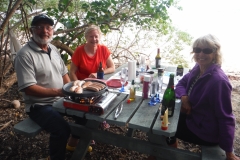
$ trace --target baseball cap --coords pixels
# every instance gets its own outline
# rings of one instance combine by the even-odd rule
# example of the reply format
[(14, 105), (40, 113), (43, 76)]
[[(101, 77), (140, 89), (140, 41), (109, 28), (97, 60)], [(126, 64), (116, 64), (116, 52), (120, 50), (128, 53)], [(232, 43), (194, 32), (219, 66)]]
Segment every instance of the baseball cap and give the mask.
[(35, 26), (39, 21), (45, 21), (51, 25), (55, 24), (54, 23), (53, 19), (50, 18), (44, 14), (40, 14), (36, 16), (35, 16), (32, 21), (31, 24), (31, 26)]

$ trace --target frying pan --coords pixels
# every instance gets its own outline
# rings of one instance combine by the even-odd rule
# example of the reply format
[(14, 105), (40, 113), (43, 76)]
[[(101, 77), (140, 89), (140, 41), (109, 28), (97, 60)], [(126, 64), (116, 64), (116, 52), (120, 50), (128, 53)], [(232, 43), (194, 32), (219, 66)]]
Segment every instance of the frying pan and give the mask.
[(105, 92), (106, 92), (107, 88), (106, 84), (104, 82), (97, 80), (83, 80), (86, 82), (88, 81), (101, 83), (105, 85), (105, 86), (102, 90), (95, 92), (97, 91), (94, 91), (83, 89), (83, 92), (79, 94), (80, 93), (71, 92), (70, 89), (73, 85), (73, 82), (70, 82), (64, 85), (62, 89), (64, 95), (68, 96), (77, 97), (93, 97), (101, 95)]

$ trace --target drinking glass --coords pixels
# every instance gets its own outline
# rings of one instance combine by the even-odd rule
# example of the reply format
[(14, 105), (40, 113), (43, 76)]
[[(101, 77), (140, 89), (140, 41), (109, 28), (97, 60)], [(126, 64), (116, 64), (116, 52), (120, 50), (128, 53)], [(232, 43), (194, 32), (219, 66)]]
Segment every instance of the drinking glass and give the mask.
[(163, 80), (163, 76), (162, 75), (158, 75), (157, 79), (158, 83), (157, 92), (156, 96), (156, 100), (159, 104), (161, 102), (160, 95), (162, 91)]
[(156, 93), (157, 95), (158, 82), (154, 80), (152, 80), (150, 87), (150, 95), (151, 97), (150, 102), (147, 103), (151, 106), (156, 105), (157, 101), (155, 99)]
[(122, 85), (121, 89), (118, 91), (122, 92), (125, 92), (124, 86), (127, 80), (127, 69), (126, 68), (122, 68), (121, 70), (120, 81)]

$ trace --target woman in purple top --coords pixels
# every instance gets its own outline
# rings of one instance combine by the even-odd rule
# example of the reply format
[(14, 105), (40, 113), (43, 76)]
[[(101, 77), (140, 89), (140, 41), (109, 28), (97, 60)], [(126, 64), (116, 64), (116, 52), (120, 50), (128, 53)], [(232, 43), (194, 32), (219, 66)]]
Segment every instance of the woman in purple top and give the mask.
[(240, 160), (233, 152), (233, 146), (235, 126), (235, 119), (232, 112), (231, 97), (232, 86), (229, 82), (228, 78), (221, 68), (222, 61), (221, 46), (217, 38), (210, 34), (199, 38), (193, 43), (193, 51), (191, 52), (196, 63), (192, 70), (182, 78), (176, 86), (176, 97), (181, 98), (182, 102), (181, 112), (177, 130), (176, 137), (185, 141), (201, 145), (218, 145), (226, 152), (227, 160)]

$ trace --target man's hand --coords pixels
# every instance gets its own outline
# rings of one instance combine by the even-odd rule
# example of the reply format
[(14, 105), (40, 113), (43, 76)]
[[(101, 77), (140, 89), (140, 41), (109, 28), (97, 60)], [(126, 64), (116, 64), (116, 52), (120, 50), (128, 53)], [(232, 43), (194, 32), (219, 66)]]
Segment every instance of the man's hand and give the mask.
[(181, 98), (182, 104), (181, 108), (181, 112), (188, 114), (186, 115), (190, 114), (191, 110), (191, 106), (189, 101), (188, 96), (182, 96)]

